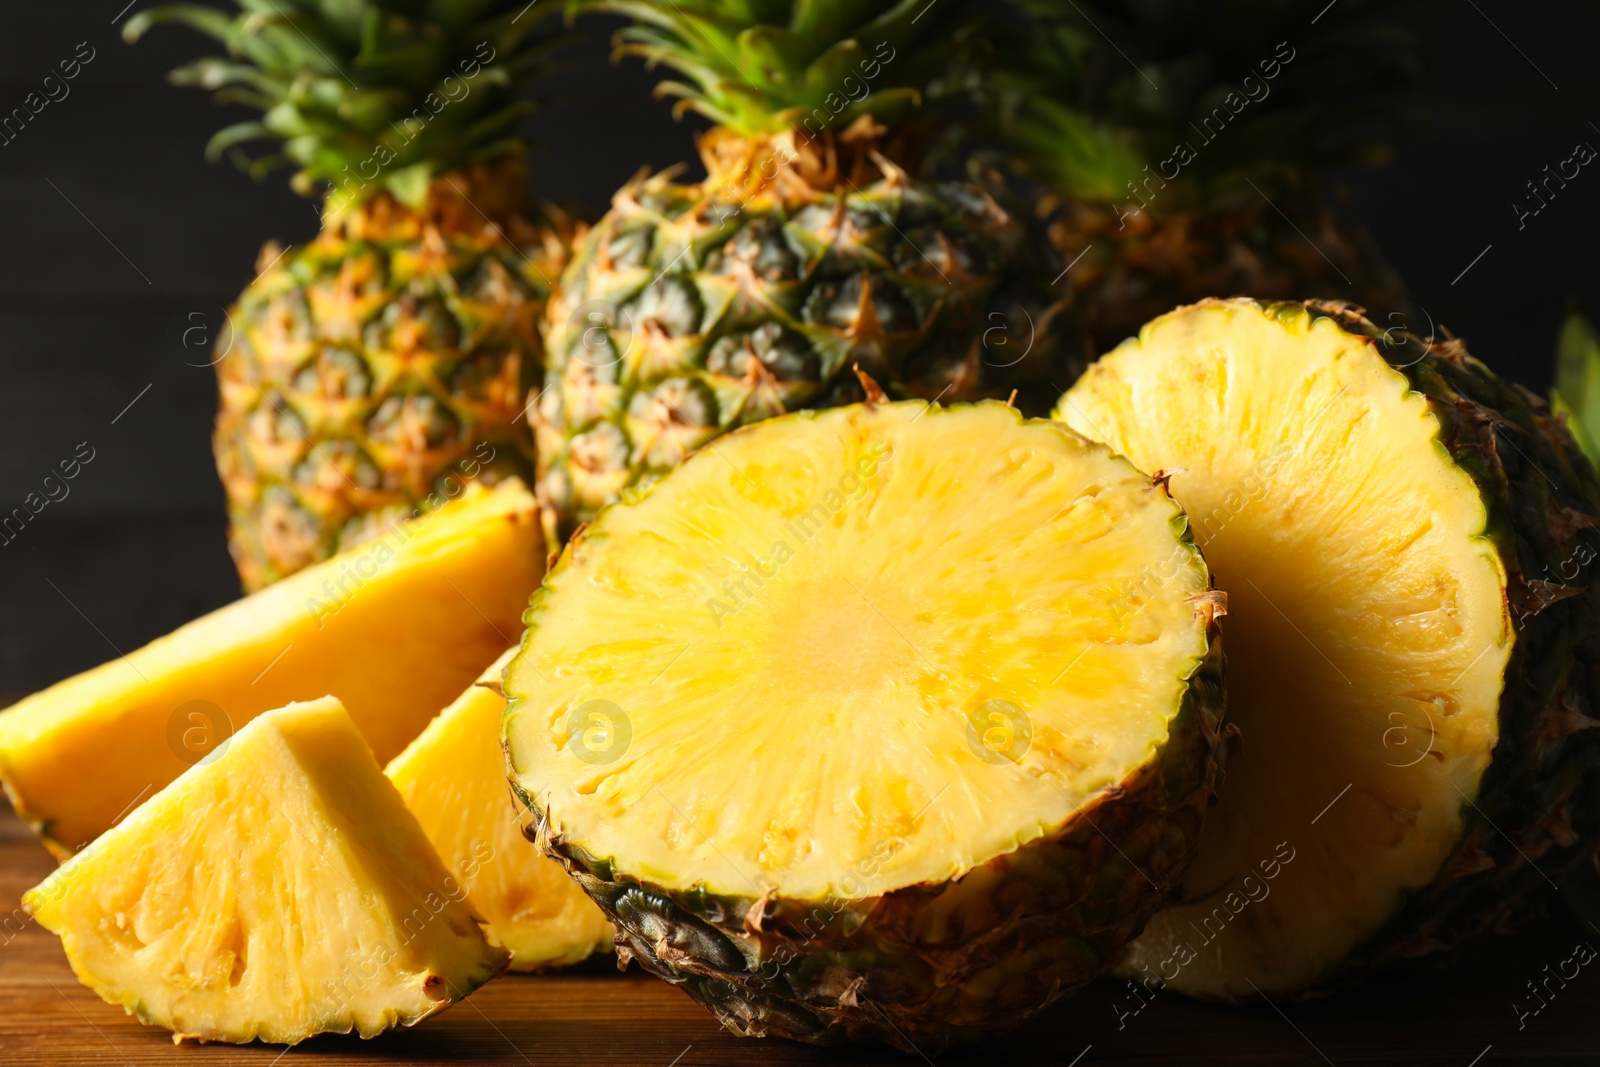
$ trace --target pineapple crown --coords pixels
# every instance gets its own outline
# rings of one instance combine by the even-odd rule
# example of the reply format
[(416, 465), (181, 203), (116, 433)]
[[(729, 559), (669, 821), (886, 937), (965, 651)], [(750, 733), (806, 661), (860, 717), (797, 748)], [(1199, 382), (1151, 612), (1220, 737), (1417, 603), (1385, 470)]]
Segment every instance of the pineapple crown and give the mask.
[(1293, 175), (1333, 164), (1382, 162), (1388, 150), (1374, 137), (1373, 122), (1400, 115), (1421, 79), (1422, 63), (1410, 20), (1421, 0), (1343, 0), (1322, 10), (1276, 0), (1084, 0), (1064, 5), (1055, 0), (1014, 0), (1021, 16), (1011, 28), (1016, 53), (987, 80), (1002, 132), (1019, 164), (1059, 192), (1084, 201), (1119, 202), (1156, 175), (1201, 195), (1232, 179), (1269, 170)]
[[(412, 209), (424, 203), (435, 175), (517, 154), (522, 148), (514, 129), (535, 106), (518, 94), (563, 38), (545, 17), (554, 5), (534, 6), (523, 0), (237, 0), (237, 15), (197, 4), (173, 4), (139, 12), (125, 24), (124, 39), (136, 42), (150, 26), (164, 22), (182, 23), (222, 42), (228, 55), (198, 58), (170, 72), (171, 82), (214, 90), (218, 102), (244, 104), (260, 110), (261, 117), (225, 127), (210, 139), (206, 154), (213, 159), (226, 151), (255, 177), (285, 163), (295, 168), (290, 186), (306, 196), (327, 185), (335, 207), (357, 204), (385, 191)], [(250, 157), (239, 146), (256, 141), (279, 141), (276, 152)]]
[(633, 54), (676, 71), (682, 79), (662, 82), (657, 94), (679, 97), (678, 111), (695, 111), (736, 134), (755, 136), (795, 130), (817, 137), (828, 131), (844, 130), (865, 117), (892, 128), (920, 108), (926, 88), (939, 79), (972, 30), (975, 4), (967, 0), (568, 0), (570, 12), (600, 11), (629, 17), (635, 23), (616, 35), (618, 55)]

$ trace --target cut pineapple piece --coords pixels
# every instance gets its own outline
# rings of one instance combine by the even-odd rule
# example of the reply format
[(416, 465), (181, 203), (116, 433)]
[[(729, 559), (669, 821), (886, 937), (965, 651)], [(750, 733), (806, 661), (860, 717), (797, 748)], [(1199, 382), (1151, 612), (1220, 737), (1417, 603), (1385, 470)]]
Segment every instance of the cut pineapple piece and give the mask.
[(509, 480), (490, 492), (472, 485), (460, 499), (372, 543), (337, 557), (192, 622), (143, 648), (45, 690), (0, 713), (0, 776), (16, 808), (58, 857), (69, 856), (255, 716), (290, 701), (333, 694), (343, 701), (380, 760), (391, 759), (520, 632), (520, 616), (544, 569), (543, 543), (534, 500), (521, 483)]
[(416, 1022), (471, 992), (505, 967), (506, 953), (487, 942), (462, 886), (444, 867), (337, 699), (325, 698), (260, 715), (207, 760), (186, 772), (23, 897), (24, 908), (57, 935), (78, 978), (107, 1001), (176, 1035), (210, 1041), (295, 1043), (319, 1033), (357, 1031), (363, 1037)]
[(464, 881), (474, 908), (487, 919), (490, 936), (511, 951), (514, 971), (572, 964), (610, 947), (615, 929), (559, 864), (546, 857), (522, 835), (522, 809), (509, 791), (500, 737), (505, 700), (499, 691), (501, 674), (515, 651), (509, 650), (437, 717), (385, 770), (449, 869)]
[(1221, 676), (1206, 569), (1171, 498), (1121, 459), (1065, 429), (990, 403), (946, 409), (911, 401), (781, 417), (728, 435), (634, 498), (609, 508), (571, 544), (530, 607), (524, 646), (507, 671), (506, 741), (516, 789), (537, 812), (541, 845), (562, 860), (619, 926), (619, 953), (691, 992), (735, 1031), (821, 1041), (870, 1037), (908, 1048), (1005, 1028), (1097, 974), (1153, 911), (1189, 856), (1213, 777)]
[(1229, 716), (1243, 737), (1184, 883), (1187, 902), (1158, 914), (1123, 964), (1129, 976), (1204, 997), (1233, 998), (1298, 991), (1338, 973), (1441, 949), (1511, 915), (1575, 854), (1566, 803), (1599, 749), (1567, 736), (1592, 720), (1593, 683), (1573, 652), (1594, 663), (1597, 596), (1554, 577), (1595, 556), (1600, 496), (1567, 435), (1459, 347), (1378, 330), (1345, 308), (1211, 301), (1164, 316), (1092, 368), (1061, 402), (1056, 417), (1152, 470), (1165, 470), (1228, 599)]

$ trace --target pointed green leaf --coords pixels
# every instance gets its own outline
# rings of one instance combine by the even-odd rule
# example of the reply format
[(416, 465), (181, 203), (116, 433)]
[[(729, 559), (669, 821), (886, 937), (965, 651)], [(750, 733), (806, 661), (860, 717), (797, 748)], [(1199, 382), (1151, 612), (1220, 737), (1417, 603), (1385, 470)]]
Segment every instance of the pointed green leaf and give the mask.
[(1594, 464), (1600, 467), (1600, 339), (1592, 323), (1580, 313), (1574, 312), (1567, 317), (1558, 339), (1555, 378), (1551, 399), (1553, 409), (1567, 414), (1570, 429), (1581, 448)]
[(414, 209), (422, 207), (433, 175), (431, 165), (424, 162), (391, 171), (383, 177), (383, 184), (401, 203)]

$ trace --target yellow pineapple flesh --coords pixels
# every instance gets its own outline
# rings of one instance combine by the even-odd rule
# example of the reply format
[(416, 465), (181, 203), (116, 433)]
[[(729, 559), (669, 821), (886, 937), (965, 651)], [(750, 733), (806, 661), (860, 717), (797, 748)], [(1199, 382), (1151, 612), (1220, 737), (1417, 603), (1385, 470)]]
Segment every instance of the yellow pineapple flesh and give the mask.
[(511, 951), (513, 970), (529, 970), (571, 964), (610, 947), (614, 930), (601, 912), (558, 864), (542, 855), (522, 832), (522, 809), (509, 791), (500, 734), (505, 701), (498, 682), (515, 649), (507, 651), (481, 678), (435, 718), (415, 741), (385, 769), (446, 865), (465, 885), (472, 904), (486, 919), (490, 936)]
[(1497, 717), (1515, 636), (1504, 593), (1508, 575), (1484, 501), (1433, 401), (1406, 376), (1431, 371), (1419, 339), (1388, 364), (1371, 341), (1316, 307), (1209, 301), (1163, 316), (1092, 368), (1062, 400), (1056, 417), (1152, 470), (1164, 469), (1228, 600), (1229, 718), (1243, 733), (1178, 903), (1155, 917), (1124, 962), (1128, 975), (1196, 995), (1230, 999), (1299, 991), (1333, 974), (1436, 878), (1469, 827), (1500, 730)]
[(367, 1038), (398, 1025), (411, 1025), (466, 995), (503, 969), (507, 955), (487, 941), (461, 885), (444, 867), (337, 699), (325, 698), (261, 715), (208, 759), (196, 765), (23, 897), (26, 910), (59, 937), (76, 975), (105, 1000), (181, 1038), (244, 1043), (253, 1040), (292, 1044), (319, 1033), (354, 1031)]
[(342, 700), (380, 761), (391, 759), (521, 632), (520, 615), (544, 571), (543, 542), (533, 497), (519, 481), (509, 481), (491, 490), (469, 487), (458, 500), (385, 536), (203, 617), (130, 654), (48, 688), (0, 714), (0, 775), (18, 813), (30, 821), (57, 857), (65, 857), (99, 835), (137, 803), (165, 785), (254, 716), (294, 700), (333, 694)]
[(729, 433), (645, 489), (626, 495), (571, 540), (530, 606), (521, 651), (506, 669), (505, 742), (518, 795), (532, 808), (539, 845), (561, 861), (618, 926), (617, 951), (708, 1005), (734, 1032), (815, 1041), (886, 1040), (908, 1051), (1006, 1028), (1097, 975), (1157, 908), (1189, 858), (1213, 782), (1222, 699), (1217, 597), (1179, 509), (1153, 479), (1073, 432), (992, 401), (950, 408), (908, 400), (778, 416)]

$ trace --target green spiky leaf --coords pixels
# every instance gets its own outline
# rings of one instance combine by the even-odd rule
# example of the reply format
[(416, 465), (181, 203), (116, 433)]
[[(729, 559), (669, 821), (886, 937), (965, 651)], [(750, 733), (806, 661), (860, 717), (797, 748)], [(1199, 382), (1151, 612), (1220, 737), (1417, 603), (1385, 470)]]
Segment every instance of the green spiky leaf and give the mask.
[(1301, 6), (1267, 0), (1013, 0), (1013, 19), (995, 40), (989, 69), (970, 72), (968, 80), (985, 99), (1012, 161), (1071, 196), (1102, 202), (1129, 201), (1146, 181), (1174, 183), (1155, 207), (1198, 201), (1241, 179), (1383, 158), (1382, 121), (1405, 115), (1422, 70), (1415, 12), (1427, 0), (1344, 0), (1321, 15), (1315, 28)]
[(942, 76), (969, 41), (965, 31), (986, 17), (987, 7), (973, 0), (716, 0), (569, 0), (570, 11), (600, 11), (629, 17), (635, 24), (617, 34), (618, 53), (637, 55), (678, 75), (657, 87), (660, 94), (680, 98), (680, 107), (701, 113), (716, 123), (750, 136), (796, 126), (814, 134), (843, 128), (864, 115), (890, 127), (904, 120), (921, 105), (930, 84)]
[(1555, 381), (1551, 393), (1552, 409), (1567, 416), (1569, 428), (1583, 452), (1595, 465), (1600, 466), (1600, 338), (1593, 324), (1582, 313), (1574, 311), (1568, 317), (1560, 333), (1557, 346)]
[[(355, 204), (386, 189), (413, 206), (421, 201), (430, 177), (521, 150), (513, 129), (529, 109), (522, 90), (550, 68), (550, 56), (567, 38), (553, 20), (560, 4), (505, 0), (236, 0), (237, 13), (183, 2), (137, 12), (124, 23), (123, 36), (132, 43), (158, 23), (183, 24), (223, 43), (227, 55), (198, 58), (172, 71), (172, 82), (214, 90), (219, 102), (247, 104), (264, 113), (258, 121), (235, 123), (211, 138), (208, 155), (228, 154), (255, 176), (286, 162), (296, 167), (290, 186), (307, 195), (336, 190), (341, 205)], [(265, 153), (250, 154), (245, 146), (275, 141)]]

